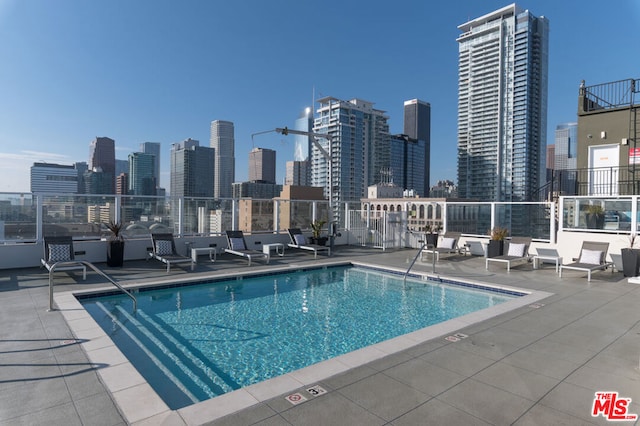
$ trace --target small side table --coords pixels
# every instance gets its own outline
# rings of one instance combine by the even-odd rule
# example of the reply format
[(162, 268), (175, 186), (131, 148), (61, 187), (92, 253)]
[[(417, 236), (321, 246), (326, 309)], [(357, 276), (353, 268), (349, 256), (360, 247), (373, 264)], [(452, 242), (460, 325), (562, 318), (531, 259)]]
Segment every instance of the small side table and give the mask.
[(280, 243), (273, 243), (269, 244), (264, 244), (262, 247), (262, 252), (270, 256), (271, 250), (273, 249), (278, 256), (283, 257), (284, 255), (284, 244)]
[(533, 257), (533, 268), (537, 270), (540, 266), (540, 262), (543, 261), (553, 262), (555, 263), (556, 273), (558, 273), (559, 267), (561, 263), (562, 265), (563, 258), (558, 256), (551, 256), (537, 255)]
[(216, 261), (217, 255), (217, 251), (216, 247), (212, 247), (196, 248), (192, 247), (191, 250), (191, 257), (195, 264), (196, 262), (197, 264), (197, 256), (201, 254), (209, 254), (209, 258), (212, 263)]

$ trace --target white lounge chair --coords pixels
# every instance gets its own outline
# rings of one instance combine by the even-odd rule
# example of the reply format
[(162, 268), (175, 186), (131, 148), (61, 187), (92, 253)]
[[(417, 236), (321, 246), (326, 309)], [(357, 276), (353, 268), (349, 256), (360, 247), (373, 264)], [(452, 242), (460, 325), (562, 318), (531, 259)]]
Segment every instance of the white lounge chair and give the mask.
[(439, 261), (440, 255), (443, 254), (459, 254), (460, 250), (458, 246), (458, 242), (461, 235), (461, 233), (457, 232), (446, 232), (442, 237), (437, 247), (430, 247), (424, 248), (421, 252), (421, 261), (425, 261), (425, 255), (429, 254), (436, 257), (436, 261)]
[(563, 269), (577, 270), (587, 272), (588, 277), (588, 281), (591, 281), (591, 274), (593, 271), (604, 270), (613, 265), (612, 262), (606, 261), (609, 244), (608, 242), (602, 242), (584, 241), (581, 249), (579, 258), (574, 262), (570, 264), (560, 266), (559, 272), (559, 276), (562, 277)]
[(507, 254), (500, 256), (490, 258), (486, 258), (485, 265), (487, 270), (490, 262), (505, 263), (507, 266), (507, 271), (509, 271), (513, 263), (520, 262), (527, 262), (529, 258), (528, 250), (532, 239), (528, 237), (514, 237), (509, 241), (507, 243)]

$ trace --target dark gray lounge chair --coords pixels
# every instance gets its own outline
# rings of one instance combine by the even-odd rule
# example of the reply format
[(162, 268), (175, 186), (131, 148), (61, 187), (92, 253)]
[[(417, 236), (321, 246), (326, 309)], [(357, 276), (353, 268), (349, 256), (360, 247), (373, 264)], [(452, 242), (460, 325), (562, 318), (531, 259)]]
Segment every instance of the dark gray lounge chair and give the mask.
[(177, 253), (173, 234), (167, 233), (151, 233), (152, 241), (152, 251), (149, 256), (166, 264), (167, 268), (167, 273), (169, 273), (172, 265), (179, 265), (190, 264), (193, 271), (195, 263), (191, 257), (181, 255)]
[(225, 250), (225, 252), (246, 258), (248, 261), (248, 266), (250, 266), (253, 258), (265, 260), (266, 265), (270, 260), (270, 254), (257, 250), (249, 249), (244, 238), (243, 232), (238, 230), (234, 230), (232, 231), (226, 231), (228, 246)]
[(75, 261), (73, 244), (73, 240), (71, 236), (54, 236), (50, 237), (44, 237), (44, 258), (40, 260), (42, 264), (49, 271), (53, 269), (57, 271), (83, 270), (83, 280), (86, 280), (86, 266), (80, 262)]
[(327, 252), (327, 256), (331, 256), (330, 246), (324, 246), (313, 244), (309, 244), (306, 238), (302, 232), (299, 228), (289, 228), (288, 231), (291, 241), (288, 245), (288, 247), (295, 248), (308, 251), (312, 251), (314, 254), (314, 259), (316, 259), (319, 252)]

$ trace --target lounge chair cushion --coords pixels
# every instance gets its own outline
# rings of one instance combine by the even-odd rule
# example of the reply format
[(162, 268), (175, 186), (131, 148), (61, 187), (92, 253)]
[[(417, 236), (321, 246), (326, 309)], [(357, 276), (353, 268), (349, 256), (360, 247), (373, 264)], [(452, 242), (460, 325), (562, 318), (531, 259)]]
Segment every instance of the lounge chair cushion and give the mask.
[(526, 245), (522, 243), (510, 243), (509, 246), (507, 256), (524, 257), (524, 253)]
[(70, 250), (70, 246), (67, 244), (49, 244), (48, 249), (49, 247), (49, 262), (54, 263), (64, 261), (71, 261)]
[(233, 250), (246, 250), (246, 249), (243, 238), (230, 238), (231, 248)]
[(171, 255), (172, 253), (172, 246), (171, 241), (165, 240), (157, 240), (156, 243), (156, 255), (160, 256), (164, 256)]
[(441, 243), (440, 246), (441, 248), (448, 249), (453, 249), (455, 243), (455, 239), (453, 238), (443, 238)]
[(294, 236), (296, 244), (299, 245), (306, 245), (306, 239), (304, 235), (302, 234), (295, 234)]
[(597, 265), (600, 264), (603, 252), (594, 250), (583, 249), (578, 263), (591, 264)]

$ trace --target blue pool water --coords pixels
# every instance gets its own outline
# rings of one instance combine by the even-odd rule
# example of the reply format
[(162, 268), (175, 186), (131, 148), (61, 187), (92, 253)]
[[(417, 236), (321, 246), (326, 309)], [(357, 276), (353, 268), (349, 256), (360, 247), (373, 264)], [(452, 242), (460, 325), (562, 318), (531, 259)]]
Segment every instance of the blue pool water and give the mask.
[(401, 277), (362, 268), (342, 266), (152, 290), (138, 292), (138, 310), (133, 312), (131, 300), (122, 295), (116, 295), (82, 298), (81, 303), (172, 410), (299, 369), (330, 358), (475, 311), (497, 305), (516, 296), (421, 281), (409, 280), (404, 285)]

